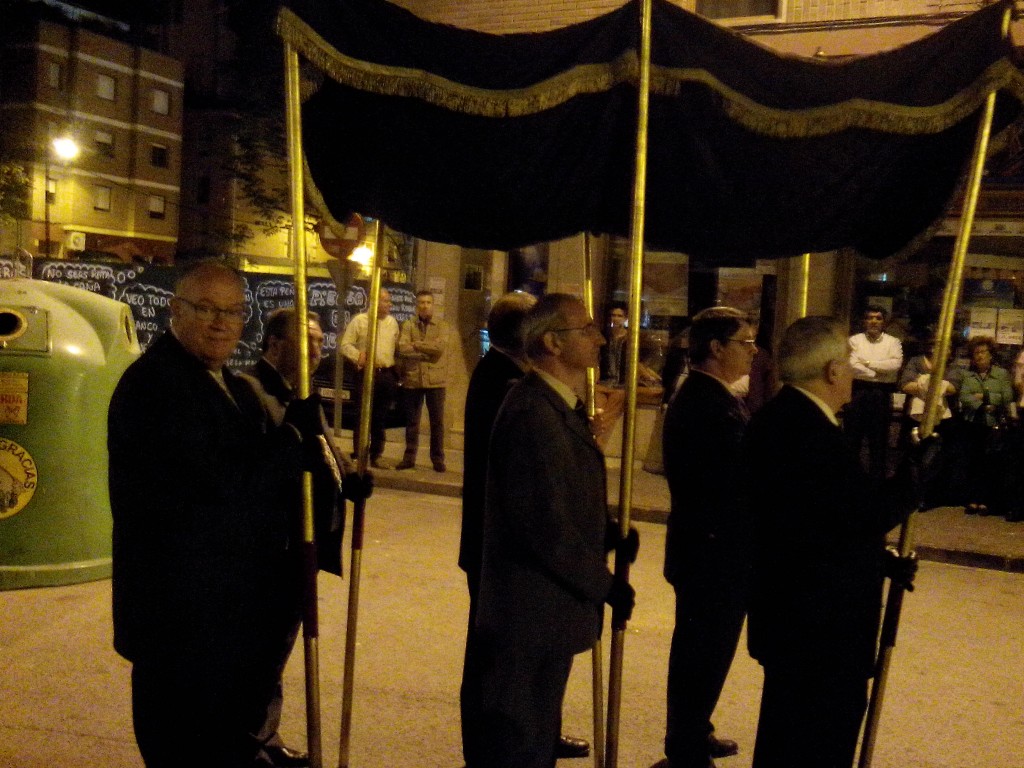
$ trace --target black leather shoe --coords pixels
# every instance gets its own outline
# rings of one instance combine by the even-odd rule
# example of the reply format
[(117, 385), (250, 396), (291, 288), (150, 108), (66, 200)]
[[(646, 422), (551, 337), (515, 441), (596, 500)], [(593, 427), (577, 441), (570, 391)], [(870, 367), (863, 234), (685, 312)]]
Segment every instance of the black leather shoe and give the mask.
[(272, 761), (275, 768), (307, 768), (310, 764), (308, 753), (301, 751), (289, 748), (283, 745), (267, 745), (262, 749)]
[(434, 462), (433, 467), (434, 471), (440, 473), (446, 473), (446, 466), (444, 462)]
[(577, 758), (584, 758), (589, 756), (590, 752), (590, 743), (585, 739), (562, 735), (560, 738), (556, 747), (556, 757), (560, 759)]
[(411, 469), (415, 467), (415, 462), (413, 461), (402, 459), (395, 467), (396, 470), (402, 470)]
[(707, 758), (699, 758), (697, 762), (690, 763), (683, 766), (678, 766), (670, 761), (667, 757), (653, 764), (650, 768), (717, 768), (712, 758)]
[(713, 732), (708, 735), (709, 754), (713, 758), (722, 758), (732, 756), (737, 754), (739, 750), (737, 742), (730, 739), (719, 739)]

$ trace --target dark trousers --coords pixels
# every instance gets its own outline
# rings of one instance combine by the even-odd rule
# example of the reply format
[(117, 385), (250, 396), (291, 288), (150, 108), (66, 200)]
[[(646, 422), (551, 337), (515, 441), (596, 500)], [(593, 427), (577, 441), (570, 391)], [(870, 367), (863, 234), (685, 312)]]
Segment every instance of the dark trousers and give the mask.
[(883, 479), (887, 474), (887, 458), (890, 425), (892, 413), (891, 396), (894, 387), (884, 384), (854, 381), (852, 399), (843, 412), (843, 425), (844, 433), (858, 455), (865, 439), (868, 447), (868, 464), (866, 468), (870, 476), (875, 479)]
[(547, 647), (524, 647), (513, 638), (477, 637), (479, 645), (481, 707), (480, 714), (481, 735), (480, 750), (482, 762), (476, 765), (491, 768), (554, 768), (556, 760), (555, 750), (561, 731), (561, 710), (572, 661), (572, 654)]
[(283, 709), (283, 686), (282, 677), (289, 657), (292, 651), (301, 627), (301, 621), (296, 621), (291, 627), (287, 635), (283, 638), (282, 653), (281, 658), (276, 670), (277, 681), (273, 688), (272, 695), (267, 705), (264, 720), (257, 734), (258, 738), (263, 745), (283, 746), (284, 742), (278, 733)]
[(1001, 424), (998, 428), (987, 426), (983, 423), (968, 422), (965, 426), (968, 450), (967, 455), (967, 469), (968, 503), (984, 504), (995, 514), (1003, 514), (1009, 509), (1014, 510), (1020, 506), (1019, 487), (1019, 465), (1020, 452), (1017, 447), (1018, 437), (1017, 432)]
[(462, 681), (460, 691), (461, 727), (464, 759), (467, 768), (485, 768), (483, 749), (484, 742), (482, 718), (482, 687), (481, 676), (482, 654), (481, 641), (475, 630), (475, 622), (477, 613), (479, 581), (479, 575), (467, 574), (470, 602)]
[(764, 684), (752, 768), (851, 768), (867, 701), (867, 682), (863, 675), (851, 674), (840, 668), (826, 668), (801, 660), (794, 663), (764, 665)]
[(406, 443), (404, 459), (409, 462), (414, 462), (418, 450), (421, 412), (425, 400), (429, 419), (430, 437), (430, 458), (433, 463), (444, 463), (444, 423), (445, 387), (435, 388), (402, 388), (400, 397), (406, 424)]
[(132, 698), (134, 731), (146, 768), (250, 768), (260, 764), (261, 731), (276, 682), (273, 665), (204, 664), (195, 666), (184, 664), (176, 668), (163, 664), (134, 664), (132, 671)]
[[(393, 368), (381, 368), (375, 372), (370, 430), (369, 454), (371, 459), (377, 459), (382, 455), (386, 442), (386, 433), (385, 426), (387, 413), (397, 398), (399, 387), (397, 376)], [(360, 437), (358, 420), (353, 433), (353, 444), (358, 448)]]
[(676, 593), (675, 625), (670, 648), (667, 690), (667, 720), (665, 752), (673, 766), (707, 765), (709, 759), (708, 736), (714, 729), (711, 719), (737, 648), (746, 612), (747, 584), (745, 566), (727, 561), (700, 563), (701, 557), (695, 555), (696, 566), (673, 585)]

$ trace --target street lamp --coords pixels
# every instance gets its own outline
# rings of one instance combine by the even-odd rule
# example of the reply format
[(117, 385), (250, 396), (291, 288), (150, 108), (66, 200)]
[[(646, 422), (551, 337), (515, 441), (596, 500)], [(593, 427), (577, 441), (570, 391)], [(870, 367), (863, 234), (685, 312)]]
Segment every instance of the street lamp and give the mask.
[(46, 255), (50, 257), (51, 231), (51, 221), (50, 210), (51, 202), (49, 189), (50, 175), (50, 158), (51, 152), (64, 164), (73, 160), (78, 156), (80, 150), (74, 139), (66, 136), (56, 138), (51, 141), (44, 154), (44, 207), (45, 227)]

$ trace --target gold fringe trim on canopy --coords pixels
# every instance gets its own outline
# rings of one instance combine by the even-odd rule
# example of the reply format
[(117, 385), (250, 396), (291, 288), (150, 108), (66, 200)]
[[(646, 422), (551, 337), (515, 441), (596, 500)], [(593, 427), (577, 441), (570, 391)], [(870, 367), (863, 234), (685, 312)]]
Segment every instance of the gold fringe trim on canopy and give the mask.
[[(466, 86), (425, 70), (386, 66), (354, 59), (341, 53), (291, 11), (283, 7), (277, 19), (277, 32), (310, 62), (340, 84), (379, 95), (415, 98), (451, 111), (483, 117), (501, 118), (526, 116), (554, 108), (577, 96), (604, 93), (621, 84), (636, 84), (639, 80), (639, 62), (636, 50), (628, 49), (608, 63), (580, 65), (526, 88), (495, 90)], [(805, 109), (789, 110), (765, 106), (734, 90), (703, 69), (652, 66), (651, 93), (656, 96), (679, 97), (685, 85), (700, 84), (717, 95), (728, 117), (753, 132), (781, 138), (813, 137), (853, 128), (908, 135), (936, 133), (951, 127), (981, 107), (988, 93), (997, 90), (1008, 93), (1024, 104), (1024, 74), (1005, 58), (992, 63), (971, 85), (940, 104), (918, 107), (855, 98), (833, 105)]]

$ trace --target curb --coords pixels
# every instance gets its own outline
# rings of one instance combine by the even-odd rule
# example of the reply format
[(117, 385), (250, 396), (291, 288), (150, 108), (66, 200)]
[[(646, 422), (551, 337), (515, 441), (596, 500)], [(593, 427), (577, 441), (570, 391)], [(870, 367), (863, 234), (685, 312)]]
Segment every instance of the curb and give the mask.
[[(375, 484), (380, 488), (452, 498), (458, 498), (461, 494), (461, 481), (448, 481), (443, 474), (432, 478), (432, 471), (424, 468), (409, 470), (374, 470)], [(954, 565), (1015, 573), (1024, 573), (1024, 557), (1019, 557), (920, 545), (914, 548), (920, 560)], [(667, 509), (635, 503), (630, 513), (633, 521), (665, 525), (669, 514)], [(611, 506), (615, 500), (609, 500)]]

